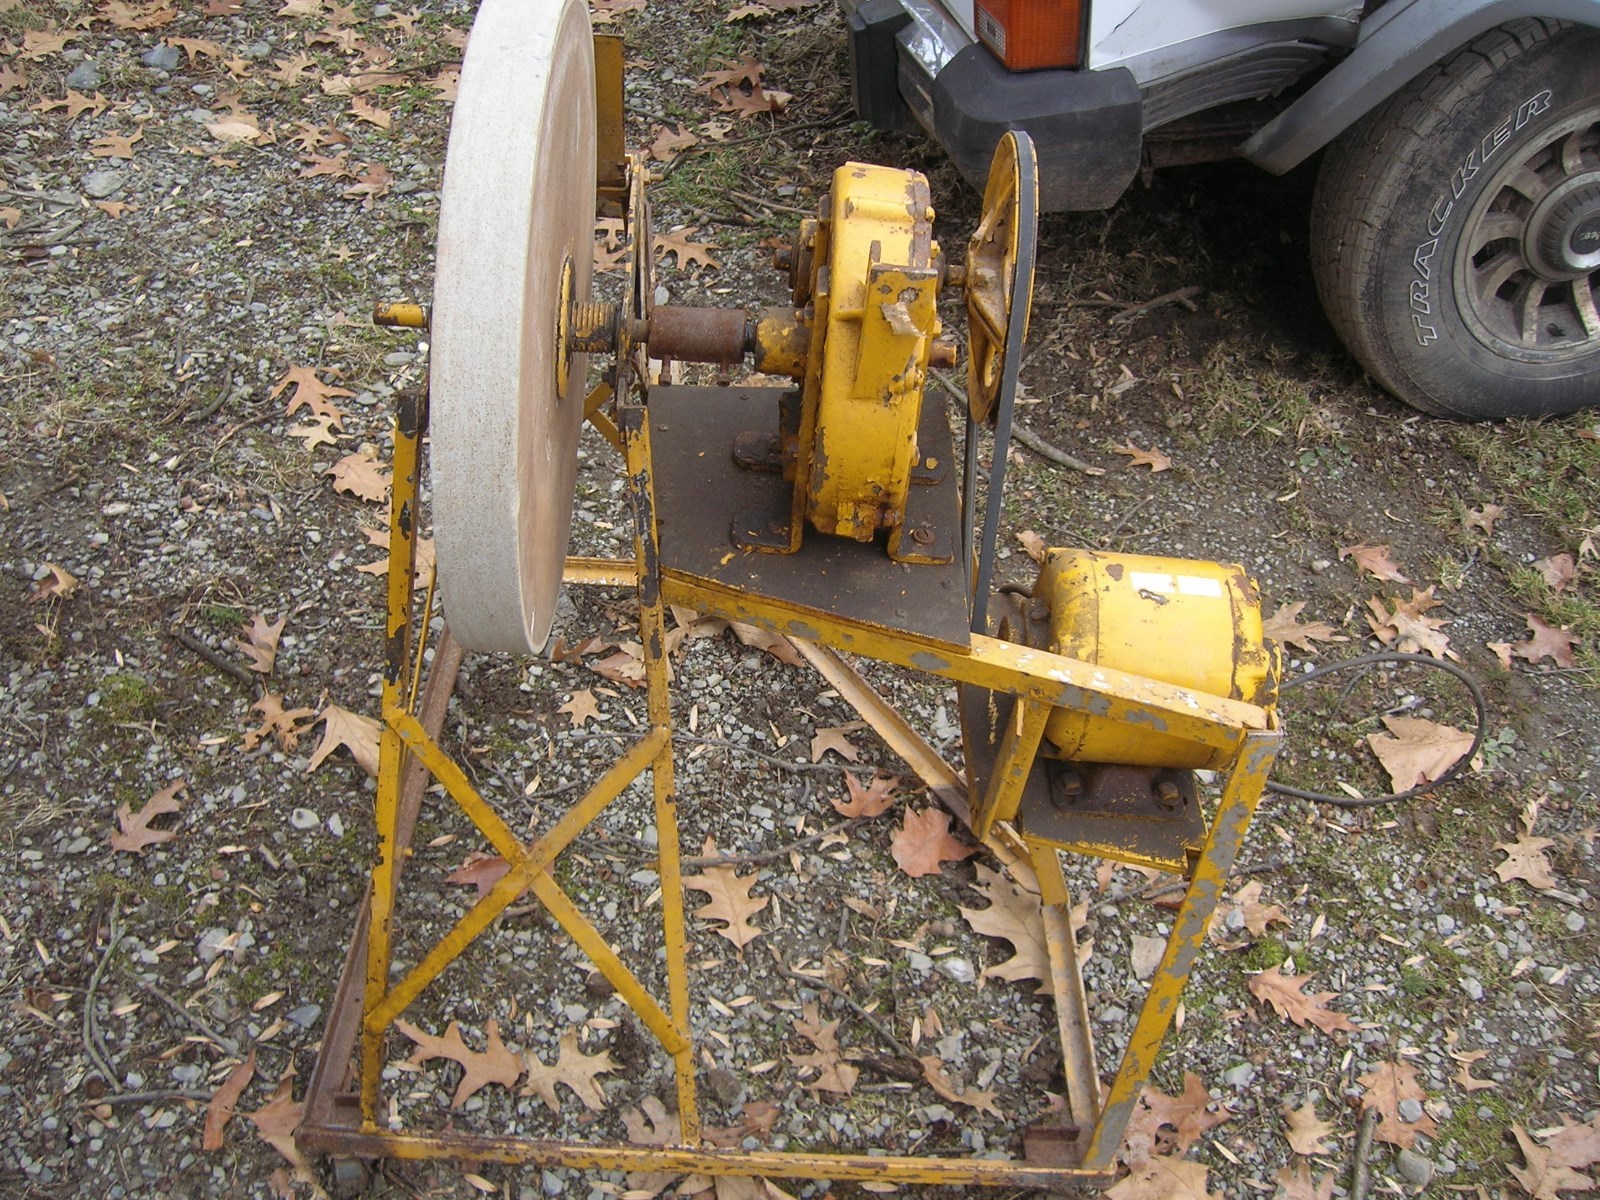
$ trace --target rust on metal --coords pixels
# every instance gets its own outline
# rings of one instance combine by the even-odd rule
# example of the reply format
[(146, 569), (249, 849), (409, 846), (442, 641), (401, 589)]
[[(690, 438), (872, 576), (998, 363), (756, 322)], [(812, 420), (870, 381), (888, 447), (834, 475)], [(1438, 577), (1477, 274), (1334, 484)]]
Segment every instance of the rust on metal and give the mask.
[(648, 320), (648, 342), (652, 358), (730, 365), (741, 361), (752, 342), (749, 319), (744, 309), (679, 306), (657, 306), (651, 310)]
[(786, 376), (797, 379), (804, 379), (811, 341), (811, 332), (799, 310), (785, 307), (768, 307), (761, 310), (755, 322), (753, 353), (755, 370), (765, 374)]

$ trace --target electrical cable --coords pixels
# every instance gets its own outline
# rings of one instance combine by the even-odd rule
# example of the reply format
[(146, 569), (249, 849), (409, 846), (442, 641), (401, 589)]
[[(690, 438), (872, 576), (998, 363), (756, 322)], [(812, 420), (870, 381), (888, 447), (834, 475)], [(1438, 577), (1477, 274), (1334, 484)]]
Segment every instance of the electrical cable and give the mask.
[(1356, 797), (1332, 795), (1268, 781), (1265, 788), (1273, 793), (1351, 809), (1363, 809), (1405, 801), (1448, 785), (1466, 771), (1486, 737), (1488, 718), (1487, 703), (1480, 685), (1467, 671), (1452, 663), (1425, 655), (1399, 652), (1380, 652), (1334, 662), (1294, 677), (1280, 685), (1280, 694), (1340, 671), (1390, 664), (1406, 663), (1443, 671), (1460, 681), (1470, 694), (1476, 714), (1472, 743), (1465, 753), (1436, 779), (1404, 791), (1373, 797)]

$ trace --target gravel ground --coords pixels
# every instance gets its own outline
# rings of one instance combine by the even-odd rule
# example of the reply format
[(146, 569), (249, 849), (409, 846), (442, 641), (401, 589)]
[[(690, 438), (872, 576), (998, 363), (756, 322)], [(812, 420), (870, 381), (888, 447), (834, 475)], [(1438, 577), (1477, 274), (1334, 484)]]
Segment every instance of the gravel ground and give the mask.
[[(322, 730), (257, 735), (264, 692), (289, 709), (375, 711), (379, 649), (378, 506), (334, 489), (328, 468), (366, 446), (386, 457), (391, 396), (426, 369), (416, 341), (366, 324), (374, 300), (428, 296), (450, 83), (473, 6), (441, 0), (337, 8), (314, 0), (139, 5), (0, 1), (0, 589), (0, 810), (8, 846), (0, 909), (0, 1093), (16, 1115), (0, 1133), (0, 1196), (306, 1196), (325, 1165), (290, 1179), (286, 1160), (242, 1117), (204, 1150), (205, 1101), (251, 1052), (256, 1070), (237, 1107), (258, 1113), (285, 1079), (302, 1096), (370, 859), (372, 783), (343, 748), (313, 766)], [(1255, 930), (1248, 907), (1229, 910), (1195, 973), (1155, 1082), (1176, 1095), (1188, 1070), (1230, 1116), (1188, 1150), (1223, 1197), (1294, 1195), (1276, 1176), (1302, 1160), (1344, 1197), (1367, 1077), (1393, 1063), (1414, 1066), (1421, 1093), (1379, 1129), (1373, 1194), (1521, 1194), (1506, 1167), (1524, 1165), (1510, 1132), (1590, 1119), (1597, 1108), (1595, 696), (1586, 669), (1500, 668), (1485, 644), (1525, 636), (1514, 573), (1577, 544), (1586, 530), (1554, 528), (1448, 426), (1410, 415), (1360, 380), (1306, 300), (1303, 190), (1227, 166), (1163, 175), (1112, 212), (1048, 219), (1022, 422), (1107, 471), (1092, 479), (1016, 449), (1009, 515), (1050, 542), (1244, 561), (1276, 602), (1300, 602), (1351, 640), (1290, 649), (1290, 670), (1371, 648), (1366, 602), (1409, 594), (1356, 573), (1339, 548), (1384, 543), (1420, 585), (1439, 584), (1452, 647), (1489, 688), (1492, 735), (1479, 773), (1433, 798), (1375, 813), (1269, 800), (1244, 862), (1283, 919)], [(751, 866), (761, 936), (743, 948), (691, 921), (708, 1120), (751, 1146), (1018, 1155), (1020, 1126), (1051, 1109), (1053, 1013), (1031, 983), (982, 974), (1011, 954), (961, 915), (985, 904), (983, 854), (913, 880), (889, 856), (891, 830), (926, 798), (907, 782), (893, 812)], [(655, 3), (611, 15), (630, 41), (629, 141), (684, 123), (705, 141), (654, 189), (657, 227), (694, 226), (721, 266), (662, 269), (662, 286), (680, 303), (775, 303), (784, 289), (764, 259), (837, 164), (853, 157), (927, 170), (948, 245), (963, 242), (977, 207), (932, 146), (846, 124), (841, 21), (827, 5), (728, 24), (729, 3)], [(418, 1127), (627, 1138), (672, 1093), (664, 1059), (621, 1003), (534, 910), (510, 914), (407, 1014), (431, 1034), (457, 1020), (476, 1049), (493, 1019), (508, 1044), (553, 1063), (564, 1035), (613, 1060), (594, 1108), (491, 1085), (450, 1109), (460, 1072), (391, 1043), (390, 1114)], [(811, 738), (855, 716), (816, 676), (722, 635), (686, 640), (675, 662), (684, 845), (744, 856), (785, 847), (837, 823), (845, 769), (910, 774), (868, 731), (848, 734), (860, 762), (812, 761)], [(516, 829), (548, 823), (644, 720), (642, 695), (593, 671), (594, 655), (574, 661), (469, 658), (445, 740)], [(1142, 993), (1134, 966), (1171, 918), (1143, 876), (1071, 863), (1093, 949), (1086, 971), (1103, 1069), (1116, 1062)], [(648, 795), (633, 788), (561, 862), (561, 878), (658, 989)], [(474, 898), (449, 877), (479, 844), (442, 795), (423, 807), (398, 957), (411, 962)], [(576, 1172), (385, 1164), (371, 1195), (619, 1196), (644, 1181)], [(1360, 735), (1297, 694), (1285, 701), (1296, 779), (1382, 789)], [(783, 113), (730, 124), (716, 148), (701, 73), (748, 51), (793, 99)], [(613, 457), (585, 435), (573, 548), (615, 554), (628, 534)], [(1249, 991), (1257, 971), (1305, 973), (1355, 1029), (1292, 1026)], [(863, 1069), (852, 1096), (829, 1095), (794, 1060), (815, 1048), (794, 1026), (813, 1003)], [(868, 663), (863, 669), (953, 760), (960, 757), (950, 695)], [(943, 1061), (956, 1090), (990, 1090), (1003, 1119), (897, 1077), (887, 1034)], [(559, 626), (568, 643), (631, 636), (627, 595), (577, 593)], [(1494, 873), (1530, 811), (1554, 877), (1544, 889)], [(1459, 704), (1407, 674), (1382, 683), (1383, 701), (1459, 721)], [(118, 822), (182, 780), (148, 847), (116, 850)], [(285, 380), (311, 368), (344, 419), (321, 438)], [(1310, 1102), (1330, 1126), (1320, 1155), (1292, 1156), (1283, 1111)], [(270, 676), (251, 672), (243, 627), (286, 618)], [(1189, 286), (1201, 303), (1118, 320), (1117, 306)], [(1172, 471), (1134, 470), (1112, 445), (1164, 448)], [(1026, 582), (1034, 569), (1009, 536), (1004, 575)], [(578, 726), (560, 709), (586, 690), (600, 714)], [(1460, 519), (1492, 503), (1507, 510), (1489, 533)], [(826, 978), (824, 988), (773, 971), (774, 956)], [(838, 1002), (839, 991), (875, 1012), (878, 1029)], [(1525, 428), (1474, 434), (1524, 446)], [(827, 1181), (791, 1181), (797, 1195), (823, 1196)]]

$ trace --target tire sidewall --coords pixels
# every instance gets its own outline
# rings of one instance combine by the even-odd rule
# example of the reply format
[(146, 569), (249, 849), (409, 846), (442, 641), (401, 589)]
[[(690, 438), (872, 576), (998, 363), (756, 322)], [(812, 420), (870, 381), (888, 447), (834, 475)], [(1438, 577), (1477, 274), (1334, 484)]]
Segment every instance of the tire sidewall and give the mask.
[(1600, 350), (1559, 361), (1522, 360), (1505, 355), (1485, 343), (1462, 318), (1457, 261), (1485, 191), (1506, 167), (1547, 142), (1558, 127), (1600, 106), (1600, 30), (1569, 32), (1518, 55), (1462, 99), (1427, 137), (1424, 151), (1410, 164), (1389, 166), (1406, 172), (1381, 233), (1370, 276), (1362, 282), (1366, 311), (1374, 316), (1378, 334), (1393, 362), (1417, 389), (1461, 416), (1489, 418), (1566, 412), (1600, 402)]

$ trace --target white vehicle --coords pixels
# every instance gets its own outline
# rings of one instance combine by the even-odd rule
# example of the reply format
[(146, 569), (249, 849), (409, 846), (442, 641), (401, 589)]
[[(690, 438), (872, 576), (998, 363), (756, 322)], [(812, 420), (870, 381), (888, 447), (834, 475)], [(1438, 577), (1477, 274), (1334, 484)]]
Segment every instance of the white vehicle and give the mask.
[(1312, 214), (1313, 264), (1324, 308), (1350, 350), (1388, 391), (1431, 414), (1477, 419), (1556, 414), (1600, 404), (1600, 0), (1367, 0), (1363, 5), (1311, 0), (841, 0), (851, 31), (853, 89), (860, 116), (887, 130), (921, 126), (940, 141), (968, 179), (981, 185), (994, 144), (1006, 128), (1026, 129), (1038, 148), (1042, 207), (1047, 211), (1094, 209), (1113, 204), (1142, 167), (1241, 157), (1283, 174), (1325, 148)]

